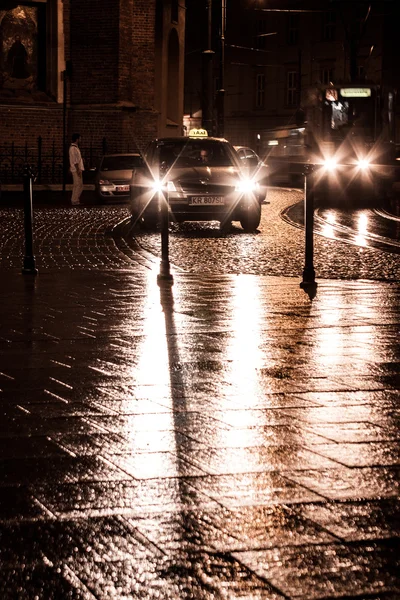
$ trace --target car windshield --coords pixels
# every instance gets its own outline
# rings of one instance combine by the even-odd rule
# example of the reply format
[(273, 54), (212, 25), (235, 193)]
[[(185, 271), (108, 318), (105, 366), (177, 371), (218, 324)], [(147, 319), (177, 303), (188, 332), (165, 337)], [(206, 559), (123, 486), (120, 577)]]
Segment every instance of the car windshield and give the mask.
[(121, 155), (122, 156), (110, 156), (104, 157), (101, 166), (100, 170), (103, 171), (130, 170), (139, 167), (143, 166), (143, 161), (141, 157), (137, 155), (135, 156), (130, 155), (125, 156)]
[(214, 141), (189, 140), (178, 140), (158, 141), (155, 158), (158, 164), (168, 167), (174, 166), (179, 168), (201, 166), (226, 167), (231, 166), (235, 166), (234, 161), (229, 152), (227, 144)]

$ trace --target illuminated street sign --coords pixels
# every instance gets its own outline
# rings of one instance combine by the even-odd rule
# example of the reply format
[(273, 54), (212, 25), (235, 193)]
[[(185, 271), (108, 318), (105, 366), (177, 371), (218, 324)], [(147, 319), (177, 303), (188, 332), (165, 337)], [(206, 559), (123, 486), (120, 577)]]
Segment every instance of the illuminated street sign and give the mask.
[(371, 95), (371, 89), (369, 88), (340, 88), (340, 93), (342, 97), (353, 98), (370, 97)]

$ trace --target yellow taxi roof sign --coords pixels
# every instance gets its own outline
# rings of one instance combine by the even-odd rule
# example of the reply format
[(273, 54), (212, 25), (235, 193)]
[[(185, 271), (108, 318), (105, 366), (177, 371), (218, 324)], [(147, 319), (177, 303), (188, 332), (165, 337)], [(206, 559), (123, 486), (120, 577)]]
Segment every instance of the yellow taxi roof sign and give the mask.
[(197, 129), (191, 129), (189, 132), (189, 137), (208, 137), (208, 134), (207, 130), (200, 128), (201, 129), (195, 128)]

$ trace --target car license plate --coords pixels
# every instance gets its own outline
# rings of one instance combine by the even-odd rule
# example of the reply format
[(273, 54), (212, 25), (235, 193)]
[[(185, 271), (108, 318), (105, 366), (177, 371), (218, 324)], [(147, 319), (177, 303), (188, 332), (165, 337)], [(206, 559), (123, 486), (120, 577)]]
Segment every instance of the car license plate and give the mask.
[(224, 197), (220, 196), (192, 196), (189, 203), (191, 205), (202, 205), (200, 206), (209, 205), (224, 205)]
[(129, 185), (117, 185), (116, 187), (116, 191), (121, 192), (129, 192)]

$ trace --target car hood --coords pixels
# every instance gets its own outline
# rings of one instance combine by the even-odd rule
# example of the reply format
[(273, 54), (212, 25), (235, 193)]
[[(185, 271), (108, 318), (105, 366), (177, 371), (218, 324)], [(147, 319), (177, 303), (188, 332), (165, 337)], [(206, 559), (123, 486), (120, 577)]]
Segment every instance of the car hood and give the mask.
[(111, 180), (109, 181), (118, 180), (123, 180), (130, 181), (132, 177), (132, 173), (133, 169), (125, 169), (123, 170), (115, 170), (99, 171), (97, 177), (98, 179)]
[(233, 166), (231, 167), (195, 166), (197, 167), (186, 168), (173, 168), (166, 177), (166, 179), (181, 182), (188, 182), (193, 183), (198, 182), (206, 184), (211, 183), (225, 185), (235, 185), (239, 177), (241, 177), (241, 173), (240, 169)]

